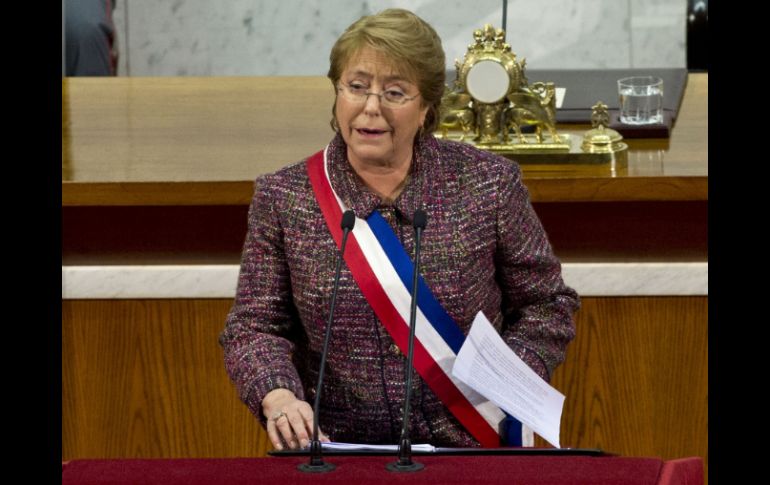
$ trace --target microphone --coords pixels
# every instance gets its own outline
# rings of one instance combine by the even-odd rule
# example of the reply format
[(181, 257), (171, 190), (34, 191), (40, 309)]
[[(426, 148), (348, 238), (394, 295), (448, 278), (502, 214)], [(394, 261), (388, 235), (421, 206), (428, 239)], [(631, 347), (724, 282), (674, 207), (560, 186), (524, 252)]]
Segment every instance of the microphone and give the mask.
[(415, 256), (412, 285), (412, 295), (410, 313), (410, 328), (408, 344), (408, 353), (406, 367), (405, 401), (403, 411), (403, 422), (398, 452), (398, 461), (386, 464), (386, 469), (393, 472), (412, 472), (424, 469), (424, 465), (420, 463), (411, 461), (411, 442), (409, 438), (409, 413), (412, 394), (413, 359), (416, 318), (417, 294), (419, 276), (421, 235), (427, 223), (427, 214), (421, 209), (416, 209), (413, 218), (413, 226), (415, 230)]
[(299, 464), (297, 468), (302, 472), (315, 473), (333, 471), (337, 467), (330, 463), (324, 463), (322, 456), (322, 447), (319, 438), (319, 410), (321, 394), (332, 324), (339, 284), (342, 262), (348, 236), (355, 223), (355, 215), (353, 210), (346, 210), (342, 216), (341, 227), (343, 231), (341, 246), (337, 260), (330, 307), (323, 345), (319, 373), (313, 410), (313, 434), (310, 446), (310, 463)]

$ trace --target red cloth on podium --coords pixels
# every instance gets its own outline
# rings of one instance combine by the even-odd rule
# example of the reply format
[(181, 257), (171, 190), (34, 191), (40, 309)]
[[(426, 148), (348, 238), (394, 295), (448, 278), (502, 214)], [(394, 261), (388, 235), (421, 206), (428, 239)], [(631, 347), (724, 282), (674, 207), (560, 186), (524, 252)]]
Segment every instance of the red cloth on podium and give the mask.
[(352, 484), (356, 483), (379, 484), (434, 484), (455, 485), (504, 483), (508, 485), (560, 485), (594, 484), (599, 485), (690, 485), (703, 483), (702, 462), (700, 458), (694, 458), (665, 462), (656, 458), (561, 456), (439, 456), (416, 455), (412, 459), (425, 465), (424, 471), (409, 473), (393, 473), (386, 470), (385, 465), (396, 460), (396, 456), (325, 456), (324, 460), (337, 466), (337, 470), (327, 473), (302, 473), (296, 469), (297, 464), (308, 462), (308, 457), (217, 459), (136, 459), (114, 460), (73, 460), (62, 466), (62, 484), (164, 484), (168, 485), (239, 484)]
[(666, 461), (663, 465), (658, 483), (661, 485), (703, 485), (704, 481), (703, 462), (701, 458), (695, 457)]

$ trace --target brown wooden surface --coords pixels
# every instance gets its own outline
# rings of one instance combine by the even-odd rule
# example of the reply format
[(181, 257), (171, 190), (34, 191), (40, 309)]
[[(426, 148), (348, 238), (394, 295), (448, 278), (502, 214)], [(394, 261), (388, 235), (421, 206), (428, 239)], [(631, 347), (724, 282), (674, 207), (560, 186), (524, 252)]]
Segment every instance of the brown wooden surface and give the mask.
[[(240, 401), (223, 368), (222, 353), (217, 341), (231, 300), (133, 300), (91, 301), (63, 300), (62, 345), (62, 459), (89, 458), (143, 458), (264, 456), (269, 446), (263, 429)], [(562, 421), (561, 446), (596, 447), (629, 456), (657, 456), (667, 459), (698, 455), (708, 460), (707, 297), (660, 297), (652, 298), (585, 298), (576, 318), (578, 335), (568, 350), (567, 361), (554, 374), (553, 385), (567, 396)]]
[[(121, 264), (239, 264), (246, 228), (248, 205), (232, 206), (189, 206), (63, 207), (62, 212), (62, 263), (66, 265)], [(650, 202), (575, 202), (535, 203), (534, 207), (545, 228), (556, 253), (565, 262), (619, 262), (708, 261), (708, 201), (654, 201)]]
[(597, 447), (629, 456), (660, 456), (670, 458), (696, 455), (708, 458), (708, 297), (586, 298), (577, 318), (578, 335), (568, 351), (567, 362), (555, 372), (552, 383), (567, 396), (562, 429), (562, 446)]
[[(333, 133), (328, 126), (334, 94), (326, 77), (190, 77), (154, 78), (64, 78), (62, 82), (62, 205), (245, 205), (251, 198), (255, 177), (304, 158), (327, 144)], [(708, 200), (708, 74), (690, 74), (682, 105), (670, 139), (627, 139), (630, 147), (628, 169), (616, 174), (590, 172), (579, 168), (538, 170), (524, 166), (525, 181), (535, 202), (578, 201)], [(582, 133), (589, 127), (569, 125), (564, 133)]]
[(222, 354), (217, 339), (231, 300), (160, 300), (156, 301), (113, 300), (109, 301), (62, 301), (62, 458), (197, 457), (264, 456), (268, 443), (260, 425), (240, 401), (224, 370)]

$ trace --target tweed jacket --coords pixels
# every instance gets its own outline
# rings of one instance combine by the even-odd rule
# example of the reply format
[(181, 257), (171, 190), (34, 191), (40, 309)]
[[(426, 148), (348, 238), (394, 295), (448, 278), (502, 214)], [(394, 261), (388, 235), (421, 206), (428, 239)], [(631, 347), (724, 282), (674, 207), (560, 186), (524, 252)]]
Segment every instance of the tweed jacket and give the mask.
[[(466, 335), (477, 312), (482, 311), (514, 351), (545, 380), (564, 359), (567, 344), (574, 338), (573, 312), (579, 307), (579, 297), (562, 281), (561, 266), (532, 207), (517, 163), (461, 143), (424, 137), (415, 144), (410, 175), (402, 192), (392, 204), (385, 204), (363, 184), (347, 160), (345, 140), (338, 134), (328, 146), (329, 176), (336, 193), (361, 219), (379, 209), (411, 257), (415, 248), (411, 217), (416, 209), (423, 207), (429, 218), (421, 243), (421, 273), (434, 295)], [(312, 404), (333, 283), (337, 249), (313, 194), (304, 160), (257, 179), (255, 193), (249, 211), (236, 297), (220, 338), (227, 371), (245, 405), (265, 424), (260, 402), (271, 389), (286, 388)], [(363, 297), (347, 266), (343, 264), (320, 407), (320, 427), (332, 440), (366, 443), (397, 443), (400, 435), (405, 377), (405, 358)], [(428, 442), (440, 446), (480, 446), (415, 372), (410, 421), (412, 442)]]

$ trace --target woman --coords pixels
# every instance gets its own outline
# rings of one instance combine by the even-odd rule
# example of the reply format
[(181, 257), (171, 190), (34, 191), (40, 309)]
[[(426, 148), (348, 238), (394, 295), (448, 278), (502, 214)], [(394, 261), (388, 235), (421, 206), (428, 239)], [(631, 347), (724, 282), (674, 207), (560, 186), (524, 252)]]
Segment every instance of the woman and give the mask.
[[(343, 208), (355, 210), (360, 252), (380, 251), (378, 231), (411, 257), (414, 250), (413, 213), (422, 208), (429, 218), (421, 244), (421, 274), (451, 335), (443, 346), (455, 352), (478, 312), (482, 311), (516, 353), (545, 380), (564, 359), (565, 347), (574, 336), (572, 313), (578, 308), (578, 296), (562, 282), (559, 263), (532, 208), (516, 163), (465, 144), (433, 138), (444, 84), (445, 59), (440, 40), (433, 28), (409, 11), (392, 9), (358, 20), (339, 38), (331, 51), (329, 77), (337, 93), (331, 123), (337, 134), (323, 152), (258, 179), (250, 212), (236, 299), (221, 337), (228, 372), (247, 406), (264, 424), (276, 449), (304, 447), (312, 436), (313, 400), (338, 250), (339, 222)], [(397, 443), (401, 428), (405, 373), (404, 321), (391, 313), (387, 294), (374, 293), (365, 281), (370, 268), (355, 248), (346, 250), (333, 324), (319, 417), (324, 439), (363, 443)], [(411, 440), (443, 446), (498, 446), (501, 411), (459, 393), (440, 371), (441, 364), (422, 357), (414, 378), (410, 420)], [(370, 244), (359, 230), (370, 227), (377, 240)], [(392, 282), (376, 280), (374, 287), (393, 288)]]

